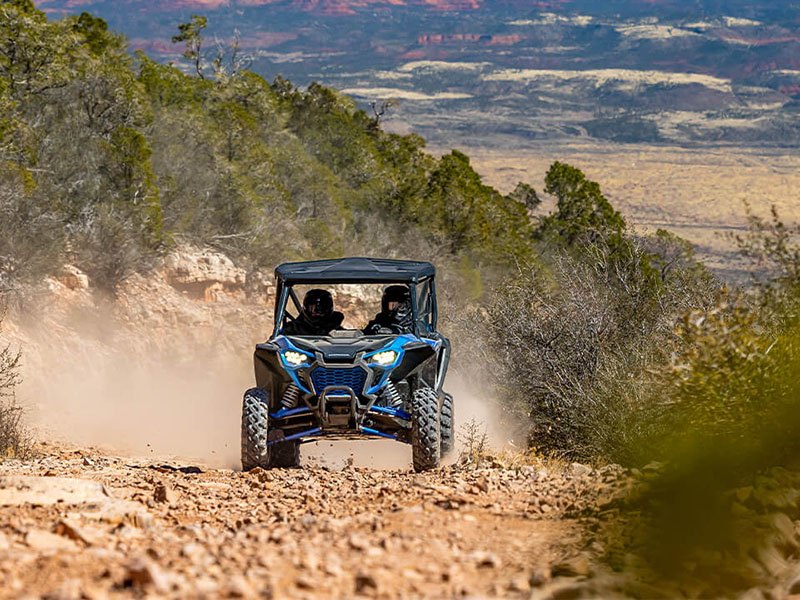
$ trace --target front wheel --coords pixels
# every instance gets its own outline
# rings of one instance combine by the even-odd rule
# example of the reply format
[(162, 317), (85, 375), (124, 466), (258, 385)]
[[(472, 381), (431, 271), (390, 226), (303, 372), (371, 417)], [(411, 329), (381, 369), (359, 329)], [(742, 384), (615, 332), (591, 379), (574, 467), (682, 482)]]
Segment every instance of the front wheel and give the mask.
[(243, 471), (248, 471), (257, 467), (265, 469), (276, 467), (295, 467), (299, 465), (299, 444), (295, 441), (280, 442), (273, 444), (268, 444), (275, 436), (270, 434), (282, 435), (280, 431), (269, 432), (269, 394), (261, 388), (252, 388), (246, 392), (243, 399), (241, 433), (241, 459)]
[(412, 428), (411, 435), (413, 463), (414, 469), (418, 472), (436, 468), (440, 465), (441, 456), (440, 417), (438, 395), (434, 389), (427, 387), (421, 387), (414, 391), (411, 398)]
[(269, 467), (268, 425), (269, 417), (269, 397), (266, 391), (260, 388), (253, 388), (244, 393), (242, 409), (241, 438), (241, 459), (243, 471), (248, 471), (259, 466), (265, 469)]

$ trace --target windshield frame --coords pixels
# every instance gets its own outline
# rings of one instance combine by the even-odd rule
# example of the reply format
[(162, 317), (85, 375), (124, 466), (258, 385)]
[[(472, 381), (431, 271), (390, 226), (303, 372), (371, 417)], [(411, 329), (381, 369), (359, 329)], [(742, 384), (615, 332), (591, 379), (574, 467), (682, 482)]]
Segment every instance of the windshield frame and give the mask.
[[(346, 281), (348, 285), (354, 284), (369, 285), (385, 285), (398, 284), (408, 286), (411, 298), (413, 327), (413, 333), (418, 337), (436, 332), (437, 311), (434, 276), (429, 276), (413, 282), (406, 280), (393, 282), (368, 280), (354, 282)], [(277, 283), (276, 291), (272, 338), (282, 335), (283, 328), (288, 323), (287, 310), (291, 301), (298, 313), (302, 310), (302, 303), (294, 290), (294, 286), (309, 285), (315, 283), (300, 281), (285, 282), (279, 279)], [(343, 282), (326, 282), (326, 287), (331, 288)]]

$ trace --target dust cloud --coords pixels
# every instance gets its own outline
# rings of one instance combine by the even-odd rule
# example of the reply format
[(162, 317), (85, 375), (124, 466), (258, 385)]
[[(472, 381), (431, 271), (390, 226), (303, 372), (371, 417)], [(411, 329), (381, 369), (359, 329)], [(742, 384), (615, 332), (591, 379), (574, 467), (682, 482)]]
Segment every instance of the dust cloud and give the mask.
[[(73, 324), (50, 335), (31, 334), (25, 344), (24, 381), (19, 392), (39, 439), (108, 448), (127, 455), (153, 459), (189, 461), (220, 468), (239, 468), (241, 392), (253, 385), (252, 360), (253, 343), (219, 339), (173, 328), (145, 333), (120, 330), (110, 319), (98, 336), (96, 323), (90, 332)], [(341, 468), (348, 464), (385, 469), (407, 469), (412, 461), (410, 447), (389, 440), (335, 441), (324, 440), (303, 445), (301, 452), (303, 463)], [(445, 388), (455, 396), (457, 455), (465, 423), (474, 422), (495, 448), (509, 447), (509, 435), (500, 424), (499, 413), (492, 399), (467, 382), (452, 368)]]
[[(35, 333), (23, 342), (23, 381), (18, 394), (39, 439), (105, 447), (133, 456), (160, 458), (177, 457), (217, 467), (238, 468), (241, 399), (242, 391), (252, 384), (252, 344), (233, 349), (229, 343), (221, 344), (196, 339), (192, 334), (171, 330), (150, 333), (154, 338), (143, 343), (112, 324), (104, 327), (103, 339), (79, 329), (63, 329), (45, 338)], [(169, 340), (165, 346), (154, 343), (156, 337)]]
[[(501, 409), (494, 398), (482, 386), (469, 383), (463, 374), (451, 367), (444, 389), (454, 396), (454, 405), (456, 440), (456, 449), (445, 461), (445, 465), (455, 461), (464, 445), (467, 426), (473, 423), (479, 435), (485, 432), (488, 445), (495, 450), (512, 449), (515, 442), (510, 428), (503, 422)], [(323, 465), (335, 469), (349, 465), (385, 469), (408, 469), (412, 461), (410, 446), (387, 440), (343, 441), (330, 441), (322, 440), (303, 446), (301, 453), (305, 464)]]

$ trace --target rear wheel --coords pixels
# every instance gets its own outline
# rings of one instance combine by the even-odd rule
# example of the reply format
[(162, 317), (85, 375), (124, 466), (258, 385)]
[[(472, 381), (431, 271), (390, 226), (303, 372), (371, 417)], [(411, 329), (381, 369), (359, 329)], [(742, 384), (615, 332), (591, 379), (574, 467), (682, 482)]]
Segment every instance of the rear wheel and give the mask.
[(441, 453), (440, 420), (438, 395), (435, 390), (429, 387), (421, 387), (414, 391), (411, 398), (412, 428), (411, 435), (413, 462), (414, 469), (418, 472), (436, 468), (440, 465)]
[(241, 433), (241, 458), (243, 470), (247, 471), (257, 467), (266, 469), (274, 467), (294, 467), (299, 465), (299, 445), (297, 441), (279, 442), (271, 445), (267, 442), (272, 441), (276, 434), (281, 435), (281, 431), (269, 432), (269, 394), (261, 388), (252, 388), (245, 393), (243, 401)]
[(449, 454), (453, 449), (455, 444), (454, 429), (454, 414), (453, 397), (451, 394), (444, 392), (441, 410), (440, 426), (441, 444), (441, 453), (443, 457)]

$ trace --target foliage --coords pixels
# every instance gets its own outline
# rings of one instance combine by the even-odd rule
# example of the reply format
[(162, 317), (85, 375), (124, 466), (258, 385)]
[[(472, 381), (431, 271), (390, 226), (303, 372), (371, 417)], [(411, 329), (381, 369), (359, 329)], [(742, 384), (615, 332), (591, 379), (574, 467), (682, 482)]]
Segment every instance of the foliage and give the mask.
[(580, 170), (565, 163), (555, 162), (549, 170), (545, 178), (545, 191), (557, 199), (557, 211), (544, 219), (539, 231), (540, 236), (554, 235), (568, 244), (577, 244), (585, 240), (592, 241), (599, 238), (613, 239), (622, 235), (626, 225), (624, 220), (602, 193), (599, 184), (586, 178)]
[(202, 59), (202, 49), (203, 43), (202, 32), (207, 26), (207, 17), (196, 15), (192, 15), (190, 22), (179, 24), (179, 33), (172, 38), (173, 43), (185, 42), (185, 49), (182, 56), (194, 64), (195, 71), (199, 77), (203, 78)]
[(54, 215), (53, 206), (38, 194), (26, 188), (26, 182), (23, 176), (15, 169), (0, 167), (0, 221), (4, 233), (0, 237), (0, 294), (9, 291), (19, 284), (33, 282), (52, 270), (55, 265), (61, 264), (64, 251), (64, 235), (60, 220)]
[(119, 280), (150, 265), (178, 238), (216, 247), (251, 267), (271, 266), (278, 260), (321, 257), (343, 253), (405, 255), (457, 262), (466, 257), (480, 272), (501, 270), (520, 259), (532, 259), (533, 230), (523, 204), (505, 197), (482, 183), (464, 155), (456, 152), (438, 159), (425, 152), (422, 138), (387, 133), (349, 98), (316, 83), (303, 90), (278, 77), (272, 84), (242, 67), (247, 64), (238, 47), (219, 48), (211, 69), (206, 69), (205, 18), (196, 15), (180, 26), (173, 42), (184, 45), (189, 74), (177, 66), (157, 64), (142, 53), (129, 56), (124, 38), (108, 30), (106, 23), (88, 13), (53, 21), (27, 1), (0, 3), (0, 161), (25, 185), (0, 207), (20, 223), (29, 214), (31, 228), (21, 223), (9, 239), (34, 238), (52, 225), (60, 232), (50, 237), (35, 261), (22, 268), (27, 251), (10, 243), (0, 268), (4, 280), (43, 274), (50, 259), (54, 271), (68, 253), (96, 284), (113, 289)]
[(674, 335), (674, 323), (687, 309), (709, 305), (717, 285), (710, 273), (695, 260), (690, 244), (663, 230), (644, 237), (627, 232), (624, 221), (603, 196), (598, 185), (588, 180), (577, 168), (556, 162), (546, 176), (546, 190), (558, 198), (557, 211), (541, 219), (537, 231), (540, 263), (521, 263), (518, 272), (497, 286), (485, 310), (474, 312), (471, 329), (484, 332), (485, 356), (475, 362), (488, 364), (487, 376), (493, 381), (514, 424), (527, 423), (529, 443), (543, 452), (580, 460), (611, 460), (629, 463), (641, 460), (639, 441), (652, 436), (664, 407), (652, 399), (660, 384), (658, 371), (680, 347), (680, 339)]
[(522, 204), (529, 210), (534, 210), (538, 208), (541, 203), (541, 201), (535, 189), (529, 184), (519, 181), (514, 190), (509, 194), (509, 198)]
[[(14, 390), (20, 380), (18, 371), (20, 363), (20, 355), (8, 347), (0, 348), (0, 461), (8, 457), (24, 457), (30, 452), (29, 436), (22, 423), (22, 408), (14, 401)], [(0, 314), (0, 324), (2, 324), (2, 314)]]
[(636, 486), (611, 534), (606, 558), (617, 570), (627, 563), (632, 551), (639, 558), (635, 578), (649, 577), (671, 596), (729, 597), (752, 587), (773, 587), (781, 555), (796, 548), (792, 529), (788, 537), (783, 524), (796, 517), (796, 499), (800, 485), (800, 386), (797, 375), (800, 371), (799, 271), (800, 243), (796, 228), (786, 227), (774, 212), (771, 220), (752, 218), (750, 231), (739, 239), (743, 252), (769, 266), (759, 283), (748, 291), (723, 291), (712, 305), (685, 313), (675, 330), (682, 351), (674, 355), (667, 370), (661, 373), (658, 399), (665, 409), (657, 417), (658, 428), (646, 439), (648, 455), (664, 462), (664, 467), (644, 485)]

